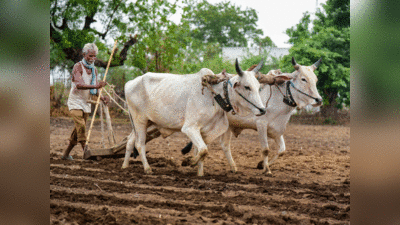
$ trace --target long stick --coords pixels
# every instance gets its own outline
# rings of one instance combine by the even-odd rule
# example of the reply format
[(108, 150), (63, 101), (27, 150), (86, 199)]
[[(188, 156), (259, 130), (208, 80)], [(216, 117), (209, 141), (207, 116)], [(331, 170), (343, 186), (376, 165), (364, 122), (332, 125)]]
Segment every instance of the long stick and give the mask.
[[(88, 143), (90, 138), (91, 132), (93, 125), (95, 117), (97, 110), (101, 95), (102, 89), (101, 87), (99, 90), (99, 94), (97, 99), (95, 109), (92, 118), (90, 127), (88, 132), (88, 136), (86, 141), (85, 146), (84, 152), (86, 152), (88, 148)], [(111, 54), (109, 59), (105, 74), (103, 78), (103, 82), (104, 81), (106, 80), (106, 76), (110, 65), (111, 61), (112, 58), (117, 44), (117, 40), (115, 40), (114, 46)]]

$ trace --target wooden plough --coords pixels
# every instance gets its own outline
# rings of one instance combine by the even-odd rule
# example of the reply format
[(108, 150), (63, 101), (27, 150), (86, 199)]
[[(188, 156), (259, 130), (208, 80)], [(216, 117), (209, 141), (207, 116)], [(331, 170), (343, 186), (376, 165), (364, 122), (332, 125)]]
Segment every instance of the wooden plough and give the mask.
[[(125, 137), (121, 142), (120, 144), (114, 146), (114, 147), (98, 149), (89, 149), (85, 151), (83, 159), (93, 159), (99, 160), (102, 158), (121, 158), (125, 156), (126, 148), (128, 137)], [(146, 143), (160, 136), (161, 134), (159, 130), (154, 126), (150, 126), (149, 128), (148, 126), (147, 132)], [(134, 154), (132, 153), (131, 157)]]

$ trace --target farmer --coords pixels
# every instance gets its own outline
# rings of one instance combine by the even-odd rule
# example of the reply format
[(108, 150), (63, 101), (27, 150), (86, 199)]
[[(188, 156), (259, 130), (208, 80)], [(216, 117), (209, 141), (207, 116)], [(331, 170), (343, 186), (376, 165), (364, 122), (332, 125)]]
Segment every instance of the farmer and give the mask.
[[(93, 43), (86, 43), (83, 48), (83, 59), (74, 65), (71, 78), (72, 78), (71, 89), (67, 104), (72, 118), (74, 122), (74, 128), (69, 139), (69, 146), (64, 151), (61, 159), (66, 160), (73, 160), (72, 156), (69, 155), (74, 146), (79, 142), (84, 151), (86, 139), (86, 122), (88, 117), (91, 112), (91, 104), (86, 101), (91, 100), (96, 100), (99, 94), (98, 90), (107, 84), (103, 81), (98, 81), (98, 72), (94, 65), (98, 51), (97, 46)], [(107, 105), (109, 101), (109, 98), (105, 96), (100, 96), (103, 103)]]

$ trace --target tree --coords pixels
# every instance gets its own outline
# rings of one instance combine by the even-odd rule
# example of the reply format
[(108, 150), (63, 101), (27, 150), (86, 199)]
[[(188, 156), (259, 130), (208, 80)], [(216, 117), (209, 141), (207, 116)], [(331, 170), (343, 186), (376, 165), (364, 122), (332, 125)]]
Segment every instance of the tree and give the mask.
[(293, 47), (289, 50), (290, 54), (282, 59), (280, 63), (282, 70), (293, 71), (290, 61), (293, 55), (299, 64), (310, 65), (322, 57), (322, 63), (315, 72), (319, 80), (317, 86), (324, 100), (324, 106), (320, 108), (323, 114), (336, 117), (338, 109), (342, 108), (343, 105), (350, 106), (350, 43), (349, 0), (328, 0), (323, 7), (325, 11), (316, 13), (317, 18), (313, 22), (313, 27), (311, 31), (308, 29), (310, 21), (310, 15), (305, 13), (299, 24), (286, 30), (286, 33), (290, 36), (289, 43), (293, 43)]
[[(143, 10), (142, 4), (147, 0), (139, 0), (134, 3), (126, 4), (126, 1), (122, 0), (91, 1), (75, 0), (51, 0), (50, 11), (50, 33), (51, 55), (51, 68), (58, 66), (71, 68), (73, 64), (81, 60), (82, 56), (81, 51), (85, 43), (92, 42), (96, 42), (100, 50), (106, 50), (107, 48), (104, 44), (106, 38), (110, 37), (118, 38), (124, 42), (122, 49), (112, 62), (110, 67), (123, 65), (127, 57), (129, 48), (138, 41), (137, 37), (127, 36), (128, 32), (134, 33), (134, 28), (127, 26), (129, 22), (137, 22), (138, 18), (132, 17), (136, 12)], [(96, 59), (95, 64), (96, 66), (105, 68), (107, 64), (107, 60)], [(100, 22), (103, 28), (98, 28), (92, 24)], [(124, 21), (124, 16), (131, 16), (128, 22)]]
[(190, 8), (191, 17), (187, 19), (194, 28), (192, 32), (192, 37), (204, 43), (217, 42), (223, 47), (247, 47), (249, 39), (253, 39), (263, 34), (262, 30), (256, 28), (256, 22), (258, 21), (258, 17), (256, 11), (248, 8), (244, 10), (228, 2), (223, 2), (213, 5), (204, 0), (195, 5)]
[(270, 47), (276, 47), (275, 43), (273, 42), (269, 36), (264, 37), (266, 38), (256, 37), (254, 38), (254, 42), (257, 46), (261, 48)]
[[(139, 0), (129, 3), (124, 0), (91, 1), (73, 0), (51, 0), (51, 18), (51, 68), (58, 66), (71, 69), (74, 64), (82, 59), (81, 50), (85, 43), (95, 42), (99, 48), (99, 53), (95, 65), (99, 67), (106, 68), (108, 58), (111, 53), (111, 46), (107, 46), (106, 41), (112, 38), (120, 39), (118, 46), (110, 66), (110, 76), (116, 76), (113, 80), (117, 82), (119, 86), (123, 85), (127, 79), (132, 79), (132, 75), (137, 76), (139, 71), (128, 68), (133, 66), (139, 69), (142, 74), (148, 71), (167, 72), (173, 67), (182, 62), (182, 51), (191, 40), (188, 22), (184, 20), (186, 13), (184, 13), (182, 23), (178, 25), (167, 19), (176, 12), (177, 5), (166, 0)], [(116, 69), (117, 73), (112, 74), (112, 67), (117, 67), (122, 65), (129, 66)], [(123, 49), (118, 51), (118, 47)]]

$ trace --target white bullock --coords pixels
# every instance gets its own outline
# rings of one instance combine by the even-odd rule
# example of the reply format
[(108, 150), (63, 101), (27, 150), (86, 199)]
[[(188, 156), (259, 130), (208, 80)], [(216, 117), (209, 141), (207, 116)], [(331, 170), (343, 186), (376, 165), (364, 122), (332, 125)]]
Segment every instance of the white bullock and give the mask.
[[(297, 108), (302, 108), (310, 104), (314, 106), (318, 106), (322, 105), (322, 99), (317, 89), (316, 84), (318, 80), (314, 72), (313, 72), (321, 62), (321, 59), (311, 66), (302, 66), (296, 63), (295, 59), (292, 57), (292, 64), (296, 70), (291, 74), (283, 74), (287, 77), (291, 78), (291, 80), (279, 85), (271, 86), (271, 89), (264, 85), (261, 87), (260, 94), (262, 101), (266, 105), (266, 115), (258, 117), (250, 115), (246, 117), (239, 117), (228, 112), (229, 128), (230, 132), (225, 132), (221, 138), (221, 145), (233, 172), (236, 172), (236, 166), (230, 152), (230, 147), (231, 131), (236, 137), (245, 129), (252, 129), (258, 131), (262, 153), (264, 157), (263, 162), (263, 172), (271, 173), (269, 166), (278, 156), (283, 154), (286, 149), (283, 134), (293, 111)], [(274, 139), (279, 147), (278, 154), (268, 163), (269, 146), (267, 137)], [(181, 152), (185, 154), (191, 150), (191, 142)]]
[[(214, 100), (213, 96), (210, 91), (204, 89), (204, 94), (202, 94), (202, 76), (206, 74), (213, 74), (211, 70), (207, 69), (203, 69), (198, 73), (184, 76), (180, 75), (157, 73), (147, 73), (130, 81), (125, 84), (125, 94), (129, 111), (131, 115), (134, 128), (129, 137), (127, 144), (125, 157), (122, 168), (128, 167), (130, 156), (135, 145), (138, 151), (144, 167), (144, 171), (148, 174), (152, 172), (145, 155), (146, 128), (152, 125), (156, 126), (159, 130), (164, 138), (175, 132), (182, 132), (187, 135), (195, 146), (198, 152), (192, 160), (192, 165), (201, 164), (208, 153), (207, 144), (230, 130), (228, 130), (229, 124), (227, 114)], [(226, 87), (231, 104), (238, 114), (243, 116), (249, 114), (260, 116), (265, 114), (265, 108), (262, 103), (259, 93), (260, 84), (255, 77), (256, 72), (263, 66), (263, 60), (254, 71), (242, 71), (239, 66), (237, 59), (235, 65), (238, 75), (229, 80), (230, 85)], [(220, 83), (212, 86), (216, 93), (223, 94), (224, 92), (223, 84)], [(198, 175), (203, 176), (203, 167), (199, 165)]]

